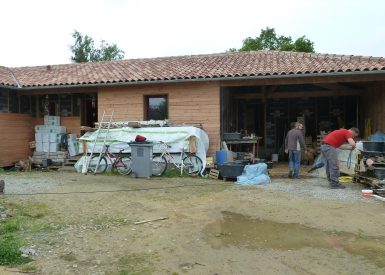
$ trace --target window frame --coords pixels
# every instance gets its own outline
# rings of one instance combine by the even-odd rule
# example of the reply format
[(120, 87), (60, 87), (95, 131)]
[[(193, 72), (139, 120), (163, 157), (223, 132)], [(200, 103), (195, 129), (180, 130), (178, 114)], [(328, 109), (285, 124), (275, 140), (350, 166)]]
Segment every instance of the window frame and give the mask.
[[(166, 102), (166, 117), (160, 120), (162, 120), (168, 119), (169, 113), (169, 99), (167, 94), (150, 94), (148, 95), (144, 95), (144, 120), (154, 120), (156, 119), (151, 118), (150, 117), (149, 106), (150, 108), (150, 99), (153, 98), (164, 98)], [(159, 120), (161, 119), (157, 119), (156, 120)]]

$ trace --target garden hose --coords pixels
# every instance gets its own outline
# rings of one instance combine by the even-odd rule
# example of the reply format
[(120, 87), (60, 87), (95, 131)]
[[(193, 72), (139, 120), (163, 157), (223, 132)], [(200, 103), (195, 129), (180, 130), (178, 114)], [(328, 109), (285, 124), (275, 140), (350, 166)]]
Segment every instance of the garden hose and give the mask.
[(348, 169), (350, 169), (352, 161), (352, 156), (353, 150), (351, 150), (348, 157), (347, 162), (346, 164)]

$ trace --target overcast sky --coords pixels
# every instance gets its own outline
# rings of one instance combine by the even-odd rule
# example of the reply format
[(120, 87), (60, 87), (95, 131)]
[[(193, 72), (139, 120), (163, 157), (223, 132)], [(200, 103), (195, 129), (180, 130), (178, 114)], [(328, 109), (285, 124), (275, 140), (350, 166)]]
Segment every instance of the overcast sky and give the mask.
[(115, 43), (124, 51), (126, 59), (137, 58), (205, 54), (223, 52), (230, 48), (240, 48), (244, 38), (258, 36), (261, 29), (268, 27), (275, 28), (277, 34), (291, 36), (294, 40), (303, 35), (315, 43), (316, 52), (323, 53), (374, 56), (385, 56), (385, 0), (377, 0), (224, 0), (0, 0), (0, 66), (12, 67), (70, 63), (71, 52), (68, 47), (74, 43), (71, 34), (75, 30), (93, 37), (97, 47), (102, 39), (110, 43)]

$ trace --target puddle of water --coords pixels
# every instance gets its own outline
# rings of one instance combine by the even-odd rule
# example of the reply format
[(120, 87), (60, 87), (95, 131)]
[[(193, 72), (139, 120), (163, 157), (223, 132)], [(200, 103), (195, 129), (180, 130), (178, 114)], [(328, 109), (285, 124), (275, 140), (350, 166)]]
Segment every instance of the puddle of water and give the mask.
[(383, 239), (365, 236), (359, 232), (355, 234), (343, 232), (336, 232), (324, 231), (308, 227), (294, 223), (279, 223), (266, 220), (254, 219), (250, 217), (235, 213), (229, 212), (222, 212), (223, 216), (223, 220), (219, 220), (208, 225), (204, 230), (205, 239), (212, 247), (218, 249), (229, 246), (244, 247), (250, 249), (298, 250), (305, 247), (344, 250), (350, 254), (363, 256), (375, 264), (379, 267), (385, 267), (385, 240)]

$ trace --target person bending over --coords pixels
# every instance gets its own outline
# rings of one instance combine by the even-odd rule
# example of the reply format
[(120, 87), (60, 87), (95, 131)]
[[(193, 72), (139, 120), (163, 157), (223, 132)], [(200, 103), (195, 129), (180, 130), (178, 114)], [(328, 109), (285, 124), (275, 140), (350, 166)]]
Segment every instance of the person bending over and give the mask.
[(354, 149), (356, 145), (354, 138), (358, 136), (359, 132), (358, 128), (353, 127), (348, 130), (346, 129), (341, 129), (333, 131), (323, 138), (320, 149), (323, 156), (325, 160), (326, 173), (330, 188), (337, 189), (343, 189), (346, 187), (339, 183), (339, 176), (340, 172), (339, 170), (337, 148), (338, 148), (347, 142), (351, 145), (350, 150)]

